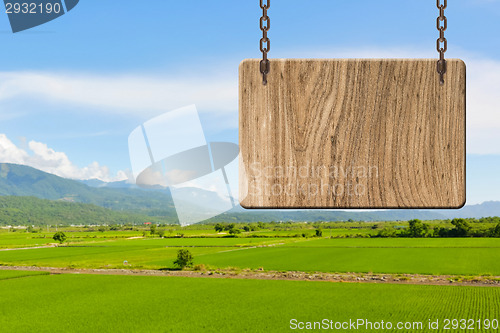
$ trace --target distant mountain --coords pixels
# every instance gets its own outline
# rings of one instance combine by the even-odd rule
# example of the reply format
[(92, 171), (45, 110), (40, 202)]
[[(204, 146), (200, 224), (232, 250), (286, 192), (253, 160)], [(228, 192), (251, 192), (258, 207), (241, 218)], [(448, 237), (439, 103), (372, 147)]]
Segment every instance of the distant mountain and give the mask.
[(489, 201), (480, 204), (472, 205), (468, 205), (463, 208), (459, 210), (438, 210), (437, 212), (449, 218), (476, 218), (487, 217), (500, 216), (500, 202), (496, 201)]
[(236, 209), (228, 212), (208, 221), (216, 222), (219, 220), (238, 222), (255, 222), (260, 221), (264, 222), (281, 221), (293, 221), (297, 222), (306, 221), (350, 221), (405, 221), (417, 218), (423, 220), (447, 219), (444, 215), (436, 212), (420, 210), (398, 210), (376, 211), (368, 211), (358, 212), (354, 211), (310, 210), (291, 211), (271, 210), (253, 210), (243, 211)]
[(97, 188), (102, 187), (106, 187), (108, 183), (98, 179), (89, 179), (87, 180), (78, 180), (79, 182), (84, 184), (90, 187), (94, 187)]
[(125, 180), (124, 181), (110, 182), (105, 182), (101, 180), (97, 179), (91, 179), (87, 180), (80, 180), (78, 181), (90, 187), (99, 188), (133, 188), (137, 189), (140, 188), (136, 185), (130, 183)]
[(431, 220), (461, 218), (476, 218), (500, 216), (500, 202), (495, 201), (491, 201), (480, 204), (467, 206), (458, 210), (417, 210), (407, 209), (376, 211), (363, 211), (359, 212), (353, 211), (324, 210), (294, 211), (286, 211), (258, 210), (246, 211), (241, 208), (232, 211), (222, 215), (219, 218), (223, 216), (234, 221), (244, 220), (261, 221), (344, 221), (352, 220), (355, 221), (407, 221), (412, 219)]
[(19, 225), (28, 226), (65, 225), (103, 225), (126, 224), (142, 224), (149, 222), (163, 224), (172, 222), (165, 218), (148, 216), (125, 212), (117, 212), (112, 210), (89, 204), (75, 203), (40, 199), (32, 197), (0, 196), (0, 226), (15, 226)]
[[(43, 199), (90, 204), (114, 210), (164, 218), (173, 222), (178, 220), (171, 194), (168, 189), (160, 190), (146, 190), (125, 182), (108, 183), (97, 180), (78, 181), (66, 179), (26, 166), (10, 164), (0, 164), (0, 196), (30, 196)], [(214, 222), (225, 221), (244, 222), (261, 221), (265, 222), (278, 221), (389, 221), (408, 220), (417, 218), (422, 220), (443, 219), (459, 217), (477, 217), (500, 216), (500, 202), (486, 202), (479, 205), (466, 206), (459, 210), (402, 210), (368, 211), (308, 210), (246, 210), (238, 206), (232, 210), (209, 220)], [(216, 209), (223, 206), (222, 199), (216, 193), (196, 188), (186, 188), (179, 191), (182, 205), (194, 210), (200, 207), (195, 198), (204, 198), (204, 202), (210, 207)]]
[(11, 164), (0, 164), (0, 196), (30, 196), (42, 199), (91, 204), (118, 211), (125, 211), (154, 216), (162, 216), (173, 220), (177, 220), (172, 199), (168, 191), (148, 191), (137, 188), (116, 188), (104, 186), (98, 187), (91, 187), (78, 181), (66, 179), (26, 166)]

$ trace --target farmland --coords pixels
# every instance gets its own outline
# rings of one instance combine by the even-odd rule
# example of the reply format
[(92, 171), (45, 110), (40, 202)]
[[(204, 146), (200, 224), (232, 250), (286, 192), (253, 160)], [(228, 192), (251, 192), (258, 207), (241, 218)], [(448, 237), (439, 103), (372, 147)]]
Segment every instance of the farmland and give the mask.
[(419, 246), (414, 246), (415, 242), (407, 242), (404, 247), (394, 247), (390, 239), (379, 243), (377, 248), (365, 242), (365, 247), (354, 246), (356, 242), (349, 240), (341, 242), (343, 246), (335, 244), (336, 240), (331, 240), (332, 246), (316, 247), (312, 244), (302, 243), (295, 247), (279, 246), (271, 248), (260, 248), (206, 255), (200, 259), (203, 263), (217, 267), (236, 266), (240, 265), (251, 268), (263, 267), (267, 269), (276, 270), (316, 271), (325, 272), (364, 272), (389, 273), (449, 274), (500, 275), (500, 240), (494, 247), (482, 248), (479, 243), (471, 247), (460, 246), (449, 240), (445, 243), (441, 242), (430, 248)]
[[(500, 317), (500, 288), (496, 287), (500, 277), (500, 238), (367, 238), (375, 233), (373, 224), (361, 229), (358, 222), (340, 224), (319, 236), (315, 235), (316, 226), (299, 225), (294, 227), (266, 228), (231, 236), (226, 232), (215, 232), (213, 226), (167, 227), (164, 238), (151, 233), (149, 227), (141, 227), (130, 230), (105, 230), (97, 231), (96, 227), (66, 227), (61, 229), (67, 236), (65, 243), (54, 247), (54, 228), (28, 232), (24, 230), (0, 230), (0, 284), (0, 326), (4, 332), (201, 332), (290, 332), (290, 320), (297, 319), (296, 323), (329, 320), (340, 322), (359, 319), (375, 322), (385, 321), (395, 325), (400, 322), (422, 323), (424, 329), (409, 329), (401, 331), (424, 332), (429, 320), (440, 320), (440, 328), (432, 332), (447, 332), (443, 326), (445, 319), (473, 319), (483, 324)], [(198, 272), (178, 272), (173, 264), (179, 249), (187, 249), (192, 253)], [(386, 274), (390, 282), (369, 278), (377, 274)], [(475, 332), (493, 332), (476, 327)], [(288, 278), (290, 274), (300, 274), (300, 278)], [(362, 327), (359, 331), (379, 331)], [(426, 275), (426, 280), (416, 281)], [(308, 278), (309, 274), (320, 278)]]
[(11, 271), (5, 270), (7, 271), (0, 271), (0, 281), (3, 280), (13, 279), (31, 276), (40, 275), (45, 275), (49, 274), (45, 272), (27, 271)]
[(390, 321), (395, 324), (400, 321), (423, 322), (425, 326), (429, 319), (442, 321), (446, 318), (461, 318), (494, 319), (500, 312), (500, 289), (475, 287), (355, 284), (291, 281), (270, 281), (225, 279), (122, 276), (60, 275), (43, 275), (0, 281), (0, 314), (9, 309), (8, 316), (0, 315), (0, 324), (4, 332), (201, 332), (290, 332), (290, 320), (307, 321), (320, 321), (326, 318), (337, 321), (361, 318), (371, 321)]
[[(67, 246), (0, 251), (0, 265), (88, 268), (123, 268), (126, 261), (127, 268), (156, 269), (171, 269), (179, 247), (189, 248), (195, 259), (195, 263), (219, 269), (230, 267), (283, 271), (328, 272), (355, 272), (466, 275), (489, 275), (500, 276), (500, 239), (496, 238), (419, 239), (397, 238), (324, 238), (320, 237), (298, 238), (263, 237), (255, 238), (223, 238), (219, 237), (193, 238), (138, 238), (137, 233), (111, 232), (102, 233), (84, 233), (71, 241)], [(3, 246), (14, 247), (34, 246), (35, 239), (38, 245), (43, 245), (39, 238), (31, 239), (24, 233), (18, 233), (18, 238), (13, 237), (17, 233), (10, 233), (7, 238), (2, 238)], [(54, 240), (45, 238), (49, 243)]]

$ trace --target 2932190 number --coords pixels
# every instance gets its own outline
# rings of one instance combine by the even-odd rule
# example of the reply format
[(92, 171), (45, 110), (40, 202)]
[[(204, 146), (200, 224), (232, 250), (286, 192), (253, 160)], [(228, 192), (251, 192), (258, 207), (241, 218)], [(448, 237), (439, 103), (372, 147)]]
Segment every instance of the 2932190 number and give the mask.
[(489, 319), (480, 320), (468, 319), (444, 319), (444, 325), (443, 329), (448, 330), (458, 330), (456, 329), (463, 330), (491, 330), (489, 329), (497, 330), (499, 327), (499, 321), (496, 319), (491, 320)]
[(18, 13), (26, 14), (53, 14), (51, 13), (59, 14), (62, 9), (60, 3), (47, 3), (43, 4), (31, 3), (6, 3), (6, 14), (20, 14)]

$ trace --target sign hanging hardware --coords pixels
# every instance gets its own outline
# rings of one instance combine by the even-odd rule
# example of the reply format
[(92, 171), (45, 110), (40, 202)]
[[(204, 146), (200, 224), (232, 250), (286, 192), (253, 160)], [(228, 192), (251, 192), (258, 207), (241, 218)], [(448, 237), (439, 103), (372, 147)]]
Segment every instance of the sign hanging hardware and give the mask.
[(260, 64), (260, 71), (262, 75), (263, 79), (263, 85), (267, 85), (267, 76), (270, 71), (270, 62), (267, 55), (270, 50), (270, 40), (267, 35), (270, 28), (270, 19), (267, 12), (270, 7), (270, 0), (260, 0), (260, 6), (263, 11), (263, 15), (260, 19), (260, 28), (263, 32), (263, 36), (260, 41), (260, 50), (263, 54), (263, 58)]
[(444, 76), (447, 71), (447, 63), (445, 59), (445, 53), (447, 50), (447, 40), (445, 37), (445, 32), (447, 29), (447, 18), (445, 15), (445, 10), (447, 7), (447, 0), (444, 0), (444, 4), (441, 4), (441, 0), (437, 0), (437, 6), (440, 13), (437, 19), (437, 28), (440, 34), (439, 38), (437, 40), (437, 50), (439, 53), (439, 59), (437, 63), (437, 71), (440, 76), (440, 84), (444, 86)]
[[(447, 0), (437, 0), (437, 7), (439, 10), (439, 15), (437, 19), (437, 28), (440, 34), (437, 40), (437, 50), (439, 54), (439, 59), (437, 62), (437, 69), (440, 79), (440, 84), (444, 85), (444, 76), (447, 70), (447, 63), (445, 58), (445, 54), (447, 51), (447, 40), (445, 37), (445, 32), (447, 29), (447, 18), (445, 15), (445, 10), (447, 7)], [(260, 0), (260, 6), (263, 11), (263, 15), (260, 19), (260, 28), (263, 32), (263, 36), (260, 41), (260, 50), (263, 54), (263, 58), (260, 64), (260, 71), (263, 77), (263, 85), (267, 85), (267, 76), (270, 70), (270, 62), (268, 58), (268, 53), (270, 50), (270, 40), (268, 36), (268, 33), (270, 29), (270, 18), (268, 14), (268, 11), (270, 7), (270, 0)]]
[(239, 200), (242, 207), (256, 209), (399, 209), (403, 208), (424, 209), (432, 208), (453, 209), (462, 207), (465, 203), (466, 65), (461, 59), (446, 59), (447, 41), (445, 34), (448, 24), (445, 14), (448, 0), (436, 0), (439, 11), (436, 25), (440, 35), (436, 43), (439, 59), (427, 59), (269, 59), (271, 20), (269, 16), (270, 0), (259, 0), (262, 13), (260, 20), (262, 59), (245, 59), (239, 67), (239, 139), (240, 143)]

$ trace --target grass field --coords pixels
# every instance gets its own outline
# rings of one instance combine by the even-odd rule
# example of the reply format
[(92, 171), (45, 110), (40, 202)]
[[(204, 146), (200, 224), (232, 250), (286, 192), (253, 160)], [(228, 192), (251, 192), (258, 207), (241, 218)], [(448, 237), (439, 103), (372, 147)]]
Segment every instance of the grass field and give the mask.
[(39, 275), (46, 275), (50, 274), (46, 272), (26, 271), (10, 271), (6, 270), (8, 271), (0, 271), (0, 280), (14, 279), (17, 278), (32, 276)]
[(432, 274), (495, 275), (500, 275), (500, 239), (321, 239), (269, 248), (246, 249), (239, 251), (212, 254), (199, 258), (198, 262), (218, 267), (235, 266), (244, 266), (250, 268), (262, 267), (267, 270), (287, 270), (333, 272), (407, 273)]
[(171, 267), (180, 247), (189, 247), (195, 257), (201, 257), (208, 254), (237, 250), (241, 247), (248, 247), (277, 244), (283, 244), (290, 241), (289, 239), (269, 238), (205, 238), (177, 239), (126, 239), (93, 241), (64, 247), (4, 251), (0, 251), (0, 264), (27, 266), (71, 267), (90, 268), (122, 268), (125, 260), (129, 263), (128, 268), (142, 268), (157, 269)]
[[(363, 284), (292, 281), (271, 281), (226, 279), (119, 276), (73, 275), (41, 275), (0, 281), (0, 326), (3, 332), (283, 332), (291, 331), (290, 320), (307, 321), (363, 319), (371, 321), (389, 321), (395, 325), (399, 322), (422, 322), (426, 326), (429, 319), (442, 321), (447, 318), (497, 319), (500, 309), (500, 288)], [(445, 332), (441, 329), (434, 332)]]
[(452, 239), (381, 239), (270, 238), (177, 238), (155, 239), (108, 239), (93, 240), (66, 247), (5, 251), (0, 251), (0, 264), (6, 265), (97, 268), (123, 268), (124, 261), (128, 261), (128, 268), (147, 268), (151, 269), (172, 268), (178, 249), (182, 247), (189, 248), (195, 258), (195, 264), (203, 264), (216, 268), (234, 267), (255, 269), (262, 267), (267, 270), (293, 271), (403, 273), (466, 275), (500, 275), (500, 239), (476, 238)]
[[(324, 319), (340, 322), (363, 319), (373, 323), (383, 321), (396, 325), (400, 322), (421, 323), (422, 329), (392, 330), (402, 332), (428, 332), (428, 320), (440, 320), (440, 328), (431, 332), (458, 332), (443, 328), (444, 319), (500, 320), (500, 287), (432, 286), (407, 284), (337, 283), (333, 282), (151, 276), (135, 276), (70, 274), (52, 275), (42, 272), (0, 271), (0, 332), (267, 332), (291, 332), (290, 320), (295, 319), (299, 322), (320, 322)], [(195, 264), (203, 264), (210, 270), (231, 268), (235, 274), (245, 268), (283, 271), (375, 273), (453, 275), (487, 275), (500, 276), (500, 239), (496, 238), (333, 238), (329, 237), (369, 234), (372, 230), (345, 229), (341, 228), (323, 231), (323, 237), (312, 237), (314, 230), (308, 230), (305, 237), (287, 237), (301, 230), (263, 230), (255, 232), (253, 238), (247, 232), (233, 239), (199, 226), (200, 229), (186, 230), (184, 238), (165, 238), (143, 237), (144, 230), (106, 232), (65, 230), (68, 239), (64, 246), (36, 248), (53, 242), (51, 232), (0, 231), (0, 265), (64, 267), (83, 268), (172, 269), (178, 250), (184, 248), (193, 253)], [(479, 329), (476, 321), (475, 332), (494, 332), (498, 331)], [(358, 331), (381, 332), (361, 327)], [(175, 235), (184, 231), (174, 230), (169, 235)]]
[[(56, 242), (52, 238), (55, 232), (47, 232), (34, 234), (23, 232), (7, 232), (3, 229), (0, 233), (0, 249), (12, 248), (37, 247)], [(68, 242), (75, 243), (88, 243), (99, 242), (107, 240), (113, 240), (134, 237), (141, 236), (142, 234), (138, 232), (131, 232), (115, 231), (113, 232), (100, 233), (96, 232), (67, 232)]]

